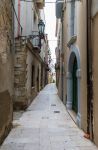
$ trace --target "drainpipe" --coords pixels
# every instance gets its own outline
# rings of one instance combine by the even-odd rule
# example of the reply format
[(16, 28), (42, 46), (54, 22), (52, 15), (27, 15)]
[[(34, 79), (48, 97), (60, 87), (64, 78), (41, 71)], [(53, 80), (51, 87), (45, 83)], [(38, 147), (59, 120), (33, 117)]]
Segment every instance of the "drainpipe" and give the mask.
[(64, 78), (63, 73), (64, 71), (63, 64), (64, 66), (63, 62), (64, 64), (63, 60), (64, 62), (63, 58), (64, 60), (63, 56), (64, 58), (63, 54), (64, 56), (63, 44), (64, 40), (63, 42), (63, 32), (64, 34), (63, 30), (64, 32), (64, 27), (63, 22), (64, 24), (63, 20), (64, 22), (64, 10), (62, 10), (62, 16), (61, 20), (62, 24), (62, 62), (61, 75), (61, 91), (62, 89), (61, 94), (62, 101), (63, 101), (64, 87)]
[[(14, 33), (15, 29), (15, 25), (14, 22), (15, 24), (14, 19), (14, 14), (13, 5), (11, 9), (12, 9), (12, 52), (14, 55), (15, 51), (15, 37)], [(15, 6), (15, 0), (12, 1), (14, 6)]]
[(92, 69), (92, 47), (91, 32), (91, 12), (92, 0), (87, 0), (87, 129), (88, 135), (89, 133), (92, 140), (94, 139), (93, 130), (93, 83), (92, 78), (93, 74)]
[[(20, 0), (18, 0), (18, 19), (20, 23)], [(18, 31), (17, 35), (20, 36), (20, 24), (18, 22)]]

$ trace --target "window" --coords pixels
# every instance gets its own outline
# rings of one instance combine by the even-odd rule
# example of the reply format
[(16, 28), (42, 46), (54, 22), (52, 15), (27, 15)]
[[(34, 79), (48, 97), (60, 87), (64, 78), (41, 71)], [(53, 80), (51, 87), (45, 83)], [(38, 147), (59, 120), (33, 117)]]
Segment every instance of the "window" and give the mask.
[(35, 85), (34, 80), (35, 82), (35, 69), (33, 65), (32, 67), (32, 71), (31, 80), (31, 84), (33, 88)]
[(71, 23), (71, 29), (70, 33), (71, 31), (71, 35), (72, 37), (75, 33), (74, 29), (75, 29), (74, 25), (75, 27), (75, 0), (73, 0), (71, 3), (71, 21), (70, 19)]

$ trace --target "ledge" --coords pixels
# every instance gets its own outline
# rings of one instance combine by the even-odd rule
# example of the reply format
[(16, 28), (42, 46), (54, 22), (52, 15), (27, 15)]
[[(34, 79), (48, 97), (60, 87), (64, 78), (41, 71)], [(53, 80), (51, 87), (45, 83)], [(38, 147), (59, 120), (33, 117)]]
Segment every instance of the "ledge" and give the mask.
[(70, 48), (71, 45), (75, 43), (77, 39), (77, 35), (72, 36), (71, 38), (67, 44), (68, 47)]

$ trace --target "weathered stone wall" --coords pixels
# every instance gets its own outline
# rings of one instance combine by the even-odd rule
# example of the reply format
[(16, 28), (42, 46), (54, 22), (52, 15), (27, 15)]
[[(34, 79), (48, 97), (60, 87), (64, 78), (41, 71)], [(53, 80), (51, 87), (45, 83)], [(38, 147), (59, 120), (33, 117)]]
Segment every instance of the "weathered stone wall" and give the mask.
[[(40, 90), (41, 89), (40, 85), (41, 81), (41, 61), (39, 59), (39, 54), (34, 51), (33, 48), (32, 44), (29, 42), (25, 40), (27, 39), (19, 38), (21, 39), (16, 39), (15, 46), (15, 61), (14, 72), (15, 76), (14, 83), (14, 88), (15, 92), (14, 99), (14, 108), (19, 110), (20, 109), (26, 109), (27, 107), (31, 102), (36, 95), (37, 95), (38, 89)], [(33, 65), (35, 69), (34, 74), (34, 87), (32, 87), (32, 65)], [(38, 68), (39, 70), (39, 75), (38, 72)]]
[(13, 90), (13, 77), (14, 79), (13, 72), (13, 49), (12, 30), (12, 11), (11, 0), (3, 0), (1, 1), (0, 2), (0, 143), (2, 142), (4, 138), (7, 134), (11, 126), (12, 116), (12, 108)]
[[(37, 94), (37, 91), (36, 84), (37, 86), (36, 81), (37, 74), (35, 73), (37, 73), (36, 69), (37, 71), (38, 62), (37, 62), (35, 57), (32, 52), (28, 49), (27, 54), (27, 78), (26, 87), (27, 93), (27, 97), (29, 101), (29, 104)], [(33, 73), (34, 80), (33, 78), (34, 84), (33, 88), (32, 86), (32, 64), (34, 67), (34, 73), (33, 71), (34, 75)]]
[(8, 91), (3, 91), (5, 92), (0, 93), (0, 145), (2, 143), (5, 137), (6, 137), (12, 126), (11, 121), (12, 123), (12, 100)]
[[(26, 61), (27, 67), (26, 71), (27, 69), (27, 73), (26, 80), (27, 78), (26, 82), (27, 80), (26, 85), (27, 97), (29, 101), (29, 104), (37, 94), (40, 89), (41, 91), (41, 59), (38, 52), (37, 51), (36, 49), (35, 51), (31, 43), (29, 41), (27, 44), (27, 59)], [(34, 67), (34, 76), (33, 74), (34, 80), (34, 85), (32, 88), (32, 83), (31, 85), (32, 79), (32, 64)]]
[(15, 108), (20, 109), (25, 109), (27, 105), (26, 89), (25, 84), (26, 86), (26, 73), (27, 75), (26, 66), (26, 58), (27, 60), (26, 51), (26, 45), (24, 40), (24, 42), (20, 39), (16, 39), (15, 42), (15, 59), (14, 74), (14, 88), (15, 92), (14, 99), (14, 108), (17, 109)]

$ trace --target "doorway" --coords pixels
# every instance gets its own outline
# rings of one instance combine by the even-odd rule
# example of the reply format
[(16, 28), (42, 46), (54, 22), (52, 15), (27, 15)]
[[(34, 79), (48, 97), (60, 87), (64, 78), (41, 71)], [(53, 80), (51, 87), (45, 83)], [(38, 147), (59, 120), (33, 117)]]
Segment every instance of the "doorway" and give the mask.
[(77, 75), (76, 77), (77, 69), (77, 63), (76, 56), (73, 63), (72, 77), (73, 82), (72, 80), (73, 85), (72, 88), (73, 88), (72, 91), (73, 96), (72, 99), (72, 110), (74, 110), (76, 114), (78, 111), (78, 104), (77, 91), (78, 90), (77, 87)]
[(80, 104), (81, 106), (80, 101), (80, 89), (81, 75), (80, 60), (80, 55), (79, 51), (76, 46), (72, 45), (70, 48), (70, 51), (68, 60), (67, 81), (67, 101), (66, 106), (69, 112), (70, 111), (72, 114), (73, 112), (75, 116), (75, 120), (78, 126), (81, 127), (81, 109)]
[(38, 67), (37, 74), (37, 92), (39, 92), (39, 69)]

